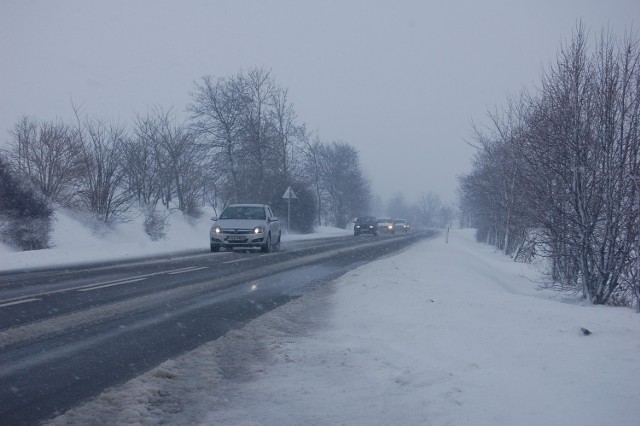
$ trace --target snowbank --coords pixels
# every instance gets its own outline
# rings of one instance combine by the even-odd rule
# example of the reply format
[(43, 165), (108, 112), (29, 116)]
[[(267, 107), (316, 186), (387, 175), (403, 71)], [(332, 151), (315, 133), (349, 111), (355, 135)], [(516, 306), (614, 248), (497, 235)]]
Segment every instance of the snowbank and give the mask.
[[(168, 216), (165, 239), (152, 241), (144, 231), (143, 218), (139, 217), (127, 223), (123, 223), (99, 233), (83, 219), (61, 209), (54, 213), (51, 249), (28, 251), (16, 251), (0, 243), (0, 271), (7, 270), (56, 266), (68, 266), (91, 262), (119, 260), (128, 260), (183, 251), (196, 250), (209, 251), (209, 234), (212, 212), (207, 212), (199, 219), (186, 219), (178, 210)], [(294, 235), (283, 235), (283, 241), (332, 237), (350, 235), (350, 231), (322, 226), (314, 234)]]

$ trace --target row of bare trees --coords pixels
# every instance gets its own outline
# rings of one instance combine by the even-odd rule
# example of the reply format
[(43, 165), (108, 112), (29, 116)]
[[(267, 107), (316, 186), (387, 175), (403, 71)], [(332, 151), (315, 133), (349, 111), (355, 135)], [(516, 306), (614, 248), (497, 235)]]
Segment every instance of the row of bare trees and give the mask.
[(105, 222), (117, 217), (127, 208), (128, 196), (122, 189), (123, 171), (121, 163), (121, 152), (126, 139), (125, 128), (89, 120), (72, 125), (61, 122), (42, 122), (34, 118), (24, 117), (12, 129), (13, 143), (7, 154), (13, 168), (23, 175), (28, 176), (42, 194), (52, 201), (68, 207), (83, 207), (92, 212)]
[(358, 153), (352, 146), (341, 142), (323, 143), (308, 132), (304, 125), (298, 122), (296, 113), (288, 98), (288, 91), (278, 86), (269, 72), (263, 69), (253, 69), (248, 72), (215, 80), (208, 75), (196, 84), (192, 102), (188, 107), (191, 117), (192, 127), (205, 154), (207, 169), (215, 172), (208, 176), (216, 199), (226, 203), (250, 200), (269, 202), (277, 207), (285, 188), (291, 184), (298, 192), (306, 190), (313, 194), (313, 206), (300, 206), (309, 210), (308, 218), (319, 224), (325, 220), (343, 228), (351, 217), (367, 212), (371, 195), (370, 185), (360, 166)]
[(590, 46), (585, 28), (579, 25), (571, 41), (561, 46), (555, 63), (544, 72), (539, 88), (535, 93), (525, 93), (509, 101), (505, 109), (490, 114), (491, 126), (484, 130), (476, 129), (477, 152), (472, 172), (460, 179), (461, 205), (464, 214), (478, 230), (478, 237), (517, 259), (525, 259), (533, 255), (544, 255), (550, 260), (549, 284), (558, 290), (575, 292), (594, 304), (640, 300), (639, 250), (640, 232), (640, 48), (637, 37), (627, 36), (621, 40), (608, 32), (601, 33)]
[(235, 202), (270, 202), (282, 215), (284, 203), (282, 196), (289, 185), (300, 195), (296, 201), (298, 229), (309, 230), (316, 223), (331, 222), (343, 227), (350, 217), (367, 212), (371, 193), (370, 185), (360, 166), (358, 152), (350, 145), (340, 142), (325, 143), (318, 140), (299, 122), (286, 90), (277, 85), (270, 72), (263, 69), (253, 69), (233, 76), (215, 79), (207, 75), (195, 84), (191, 102), (187, 107), (188, 119), (179, 121), (174, 111), (157, 108), (137, 117), (131, 126), (116, 125), (83, 117), (76, 108), (76, 123), (49, 122), (30, 117), (21, 118), (11, 131), (12, 142), (6, 154), (14, 170), (28, 177), (49, 200), (66, 207), (90, 212), (102, 221), (109, 223), (126, 218), (132, 206), (142, 207), (151, 223), (163, 222), (160, 211), (174, 207), (188, 215), (197, 217), (204, 205), (209, 204), (216, 208)]

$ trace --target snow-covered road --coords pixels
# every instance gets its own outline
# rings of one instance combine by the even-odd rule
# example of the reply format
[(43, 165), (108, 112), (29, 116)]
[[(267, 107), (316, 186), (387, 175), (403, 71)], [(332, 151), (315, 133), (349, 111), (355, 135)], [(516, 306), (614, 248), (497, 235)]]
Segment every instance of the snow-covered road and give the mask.
[[(640, 316), (630, 309), (586, 306), (549, 292), (535, 290), (539, 275), (532, 267), (514, 262), (475, 242), (471, 230), (455, 230), (446, 244), (444, 238), (419, 242), (408, 250), (353, 270), (330, 285), (264, 315), (247, 326), (162, 365), (120, 387), (112, 389), (55, 419), (51, 424), (119, 424), (352, 425), (428, 424), (475, 425), (637, 425), (640, 418)], [(594, 333), (585, 337), (579, 328), (590, 329)]]

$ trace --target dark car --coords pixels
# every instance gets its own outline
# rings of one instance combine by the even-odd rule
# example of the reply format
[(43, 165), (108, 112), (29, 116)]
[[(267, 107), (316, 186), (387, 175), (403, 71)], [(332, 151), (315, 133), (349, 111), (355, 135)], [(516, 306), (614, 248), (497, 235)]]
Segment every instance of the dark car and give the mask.
[(374, 235), (374, 236), (378, 234), (377, 218), (370, 216), (363, 216), (357, 218), (354, 223), (354, 236), (358, 236), (362, 233), (366, 233)]

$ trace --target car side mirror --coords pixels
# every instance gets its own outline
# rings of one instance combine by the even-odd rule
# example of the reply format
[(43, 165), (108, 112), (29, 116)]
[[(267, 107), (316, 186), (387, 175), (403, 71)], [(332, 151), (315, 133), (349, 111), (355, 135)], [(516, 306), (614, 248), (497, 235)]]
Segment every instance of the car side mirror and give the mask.
[(272, 221), (278, 221), (278, 218), (274, 216), (272, 219)]
[(217, 217), (216, 216), (212, 216), (211, 219), (211, 221), (217, 221)]

